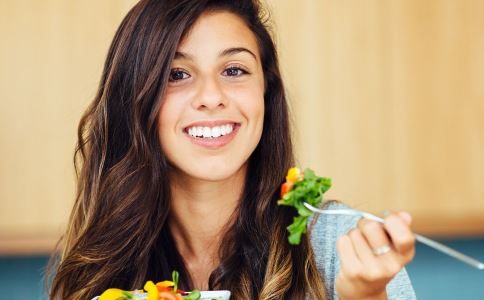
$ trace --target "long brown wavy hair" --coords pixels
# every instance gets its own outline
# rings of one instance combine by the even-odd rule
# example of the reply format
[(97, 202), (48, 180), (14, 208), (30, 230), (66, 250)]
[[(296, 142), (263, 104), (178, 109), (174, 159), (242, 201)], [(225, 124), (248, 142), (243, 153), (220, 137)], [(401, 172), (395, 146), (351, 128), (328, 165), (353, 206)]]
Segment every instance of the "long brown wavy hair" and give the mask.
[(74, 163), (77, 176), (77, 194), (66, 232), (60, 240), (63, 250), (52, 258), (53, 263), (49, 295), (51, 299), (90, 299), (111, 286), (129, 290), (141, 288), (146, 280), (158, 281), (171, 278), (172, 269), (180, 272), (180, 288), (192, 290), (192, 282), (168, 228), (167, 217), (170, 209), (169, 166), (160, 146), (157, 124), (161, 100), (167, 85), (170, 69), (178, 44), (200, 15), (207, 11), (228, 11), (241, 17), (257, 38), (266, 86), (264, 98), (265, 108), (263, 131), (260, 142), (250, 157), (244, 190), (239, 205), (219, 251), (221, 262), (209, 277), (209, 289), (230, 289), (234, 299), (303, 299), (307, 294), (312, 299), (326, 299), (326, 293), (322, 278), (318, 272), (309, 239), (304, 235), (299, 246), (290, 246), (287, 240), (286, 226), (292, 222), (295, 211), (289, 208), (277, 206), (279, 188), (289, 167), (294, 163), (286, 98), (278, 64), (276, 49), (269, 31), (267, 15), (257, 0), (142, 0), (131, 9), (118, 28), (109, 50), (96, 96), (80, 120)]

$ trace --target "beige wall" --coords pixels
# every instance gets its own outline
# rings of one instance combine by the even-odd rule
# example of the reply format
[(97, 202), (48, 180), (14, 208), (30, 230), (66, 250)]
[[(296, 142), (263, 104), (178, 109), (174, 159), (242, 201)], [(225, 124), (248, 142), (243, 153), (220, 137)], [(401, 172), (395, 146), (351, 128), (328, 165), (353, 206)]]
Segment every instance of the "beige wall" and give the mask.
[(0, 57), (0, 221), (0, 252), (23, 251), (44, 251), (50, 248), (66, 223), (74, 197), (74, 176), (72, 157), (76, 140), (77, 124), (81, 114), (94, 94), (99, 79), (107, 49), (117, 27), (123, 17), (134, 2), (117, 0), (103, 1), (86, 0), (80, 1), (41, 1), (35, 0), (25, 1), (1, 0), (0, 5), (0, 34), (1, 38)]
[(416, 216), (416, 230), (437, 234), (456, 233), (463, 234), (484, 233), (484, 195), (482, 182), (484, 177), (484, 1), (419, 1), (274, 1), (275, 12), (282, 58), (297, 123), (301, 164), (311, 166), (335, 180), (330, 195), (363, 209), (378, 212), (385, 208), (410, 210)]
[[(415, 215), (417, 231), (436, 234), (484, 234), (484, 194), (481, 183), (484, 173), (484, 1), (447, 1), (434, 0), (362, 1), (310, 1), (270, 0), (269, 4), (273, 13), (282, 66), (296, 122), (297, 149), (301, 166), (311, 166), (319, 173), (333, 178), (334, 184), (329, 195), (362, 209), (380, 213), (384, 209), (407, 209)], [(102, 1), (25, 1), (3, 0), (0, 4), (0, 179), (0, 253), (48, 251), (66, 223), (74, 195), (74, 178), (72, 159), (78, 118), (94, 94), (108, 46), (118, 24), (135, 1), (106, 0)]]

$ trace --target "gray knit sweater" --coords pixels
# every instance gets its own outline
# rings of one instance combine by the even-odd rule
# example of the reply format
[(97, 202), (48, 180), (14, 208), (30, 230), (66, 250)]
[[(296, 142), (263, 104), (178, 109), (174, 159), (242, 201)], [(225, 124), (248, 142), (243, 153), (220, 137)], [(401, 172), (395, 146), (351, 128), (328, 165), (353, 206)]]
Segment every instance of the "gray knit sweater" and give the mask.
[[(336, 242), (339, 237), (345, 234), (351, 229), (355, 227), (359, 217), (335, 215), (321, 215), (312, 220), (311, 218), (308, 223), (311, 229), (309, 234), (311, 239), (318, 269), (324, 278), (328, 294), (330, 299), (340, 299), (336, 294), (334, 285), (335, 279), (339, 269), (340, 264), (336, 249)], [(397, 300), (417, 299), (407, 273), (404, 268), (387, 286), (387, 291), (388, 299)], [(326, 207), (330, 209), (348, 208), (342, 204), (336, 203), (331, 203)]]

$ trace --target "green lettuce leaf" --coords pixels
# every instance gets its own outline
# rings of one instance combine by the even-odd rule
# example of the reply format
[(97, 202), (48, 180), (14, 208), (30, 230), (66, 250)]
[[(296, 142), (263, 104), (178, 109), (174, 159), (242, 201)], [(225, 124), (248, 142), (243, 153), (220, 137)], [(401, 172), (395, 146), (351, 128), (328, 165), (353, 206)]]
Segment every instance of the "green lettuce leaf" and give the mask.
[(304, 201), (311, 205), (317, 207), (323, 202), (323, 195), (331, 186), (331, 179), (317, 176), (311, 169), (308, 168), (304, 170), (304, 179), (295, 183), (291, 191), (287, 192), (282, 198), (278, 200), (278, 205), (293, 206), (297, 211), (299, 215), (293, 218), (293, 223), (288, 226), (287, 229), (289, 233), (288, 240), (291, 245), (299, 245), (302, 234), (306, 233), (307, 223), (308, 219), (314, 213), (304, 206)]

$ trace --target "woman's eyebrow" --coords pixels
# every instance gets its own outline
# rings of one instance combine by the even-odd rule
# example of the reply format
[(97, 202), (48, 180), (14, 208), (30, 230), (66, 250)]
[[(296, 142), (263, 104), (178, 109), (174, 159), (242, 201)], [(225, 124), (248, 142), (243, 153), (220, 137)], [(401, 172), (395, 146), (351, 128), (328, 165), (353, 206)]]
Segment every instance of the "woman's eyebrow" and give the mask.
[(257, 62), (257, 57), (253, 52), (246, 48), (242, 47), (232, 47), (234, 48), (229, 48), (222, 51), (219, 55), (219, 57), (226, 56), (234, 55), (238, 53), (244, 52), (249, 53)]
[[(219, 57), (228, 56), (234, 55), (243, 52), (245, 52), (249, 54), (257, 61), (257, 57), (253, 52), (246, 48), (242, 47), (231, 47), (233, 48), (228, 48), (224, 50), (219, 53)], [(178, 51), (175, 54), (174, 59), (182, 59), (189, 60), (193, 61), (195, 59), (189, 54), (184, 52)]]
[(194, 61), (193, 60), (192, 56), (186, 53), (177, 51), (178, 52), (175, 52), (174, 60), (181, 59), (190, 60)]

